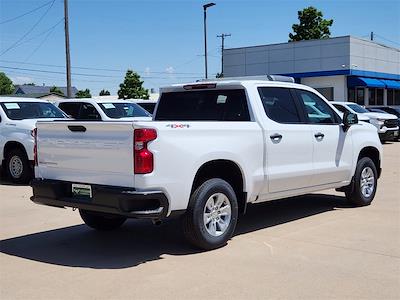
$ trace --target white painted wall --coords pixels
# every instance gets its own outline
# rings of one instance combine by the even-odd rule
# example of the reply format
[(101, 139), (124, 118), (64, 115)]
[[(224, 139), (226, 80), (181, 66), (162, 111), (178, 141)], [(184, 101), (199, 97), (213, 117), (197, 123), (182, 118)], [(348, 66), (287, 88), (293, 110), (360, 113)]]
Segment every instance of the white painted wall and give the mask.
[(336, 76), (332, 76), (312, 77), (302, 78), (301, 83), (309, 86), (315, 88), (320, 88), (333, 87), (334, 89), (334, 101), (347, 101), (347, 81), (346, 76), (342, 75), (338, 75)]

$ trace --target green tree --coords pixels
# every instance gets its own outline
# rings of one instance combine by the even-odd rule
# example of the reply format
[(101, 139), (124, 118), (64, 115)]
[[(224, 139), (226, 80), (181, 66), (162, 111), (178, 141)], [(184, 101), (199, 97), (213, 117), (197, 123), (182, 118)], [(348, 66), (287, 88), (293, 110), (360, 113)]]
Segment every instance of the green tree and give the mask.
[(332, 19), (328, 20), (323, 18), (322, 12), (318, 10), (314, 7), (310, 6), (310, 7), (305, 8), (301, 11), (298, 11), (299, 24), (293, 24), (292, 27), (294, 33), (289, 33), (289, 42), (295, 41), (330, 38), (330, 27), (333, 23)]
[(99, 94), (99, 96), (106, 96), (110, 95), (110, 92), (107, 90), (102, 89)]
[(54, 86), (50, 88), (50, 92), (53, 93), (57, 94), (58, 95), (64, 96), (64, 94), (58, 87)]
[(5, 73), (1, 72), (0, 73), (0, 95), (4, 95), (11, 94), (14, 92), (14, 87), (13, 83), (10, 78), (7, 77)]
[(75, 97), (78, 98), (91, 98), (92, 96), (89, 89), (84, 89), (86, 90), (80, 90), (76, 93)]
[(140, 80), (140, 76), (135, 72), (131, 70), (127, 70), (125, 77), (124, 82), (120, 84), (118, 94), (119, 99), (149, 99), (149, 94), (148, 90), (143, 87), (143, 81)]

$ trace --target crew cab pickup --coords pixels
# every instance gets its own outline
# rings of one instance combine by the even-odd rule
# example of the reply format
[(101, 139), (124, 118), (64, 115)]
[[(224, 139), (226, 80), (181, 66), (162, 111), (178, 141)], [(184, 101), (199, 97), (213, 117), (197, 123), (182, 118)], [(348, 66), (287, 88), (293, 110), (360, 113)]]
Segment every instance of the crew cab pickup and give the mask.
[[(185, 236), (192, 244), (203, 249), (213, 249), (224, 245), (233, 235), (239, 214), (245, 213), (248, 204), (289, 197), (332, 188), (342, 191), (350, 202), (358, 206), (369, 205), (374, 198), (381, 169), (382, 147), (374, 126), (364, 122), (358, 123), (357, 115), (346, 112), (341, 119), (338, 111), (320, 94), (310, 87), (293, 83), (291, 78), (269, 76), (265, 77), (216, 80), (168, 86), (162, 89), (153, 120), (149, 122), (88, 122), (76, 121), (38, 122), (36, 138), (37, 143), (36, 178), (32, 183), (34, 202), (51, 206), (78, 208), (83, 220), (88, 226), (100, 230), (117, 229), (128, 218), (147, 218), (157, 222), (175, 215), (181, 215)], [(310, 110), (306, 106), (316, 107)]]

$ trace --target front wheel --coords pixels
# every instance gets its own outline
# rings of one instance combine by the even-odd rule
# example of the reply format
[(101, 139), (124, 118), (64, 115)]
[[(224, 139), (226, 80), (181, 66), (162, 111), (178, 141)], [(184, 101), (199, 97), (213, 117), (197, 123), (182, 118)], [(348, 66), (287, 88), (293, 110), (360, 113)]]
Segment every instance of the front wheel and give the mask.
[(183, 227), (185, 236), (188, 241), (195, 246), (205, 250), (211, 250), (223, 246), (232, 236), (236, 226), (238, 214), (238, 206), (236, 194), (230, 184), (221, 179), (215, 178), (205, 182), (195, 190), (190, 199), (188, 207), (183, 219)]
[(370, 205), (375, 196), (377, 185), (377, 172), (376, 167), (373, 161), (369, 157), (364, 157), (358, 161), (352, 184), (349, 188), (345, 193), (348, 200), (353, 204), (357, 206), (363, 206)]
[(84, 221), (86, 225), (92, 228), (100, 231), (104, 231), (113, 230), (119, 228), (126, 220), (126, 218), (121, 216), (101, 213), (84, 210), (80, 209), (79, 212), (83, 221)]

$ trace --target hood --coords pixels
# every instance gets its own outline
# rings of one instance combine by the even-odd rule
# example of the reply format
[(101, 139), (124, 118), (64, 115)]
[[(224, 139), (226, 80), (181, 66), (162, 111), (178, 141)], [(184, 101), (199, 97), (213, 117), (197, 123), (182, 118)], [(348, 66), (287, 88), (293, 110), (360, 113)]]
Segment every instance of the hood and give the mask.
[(397, 116), (391, 114), (383, 113), (373, 112), (370, 112), (366, 113), (362, 113), (362, 115), (365, 115), (372, 119), (379, 119), (388, 120), (397, 119)]

